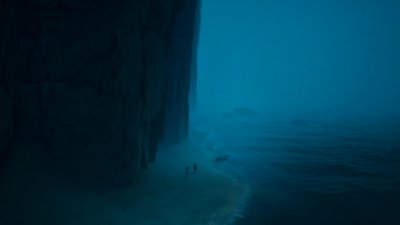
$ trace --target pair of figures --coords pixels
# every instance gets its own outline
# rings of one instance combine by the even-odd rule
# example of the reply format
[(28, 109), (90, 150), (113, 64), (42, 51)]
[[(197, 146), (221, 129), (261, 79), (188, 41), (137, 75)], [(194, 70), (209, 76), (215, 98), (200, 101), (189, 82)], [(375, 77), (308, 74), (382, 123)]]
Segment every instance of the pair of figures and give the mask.
[[(194, 163), (192, 167), (193, 171), (193, 173), (196, 173), (197, 171), (197, 163)], [(186, 175), (189, 175), (190, 171), (190, 167), (188, 165), (186, 168)]]

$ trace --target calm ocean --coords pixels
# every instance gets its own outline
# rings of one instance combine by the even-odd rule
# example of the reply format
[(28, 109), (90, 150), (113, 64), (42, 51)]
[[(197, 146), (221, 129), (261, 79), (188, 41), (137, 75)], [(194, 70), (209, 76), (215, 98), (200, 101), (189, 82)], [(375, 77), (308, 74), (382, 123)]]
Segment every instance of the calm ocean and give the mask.
[(327, 225), (345, 225), (349, 224), (378, 225), (400, 225), (400, 126), (393, 123), (331, 123), (294, 121), (290, 122), (270, 122), (220, 121), (202, 121), (198, 128), (209, 133), (209, 138), (218, 150), (230, 156), (229, 160), (220, 164), (226, 169), (233, 172), (245, 182), (249, 183), (252, 188), (252, 194), (242, 218), (237, 221), (237, 225), (284, 225), (288, 224)]

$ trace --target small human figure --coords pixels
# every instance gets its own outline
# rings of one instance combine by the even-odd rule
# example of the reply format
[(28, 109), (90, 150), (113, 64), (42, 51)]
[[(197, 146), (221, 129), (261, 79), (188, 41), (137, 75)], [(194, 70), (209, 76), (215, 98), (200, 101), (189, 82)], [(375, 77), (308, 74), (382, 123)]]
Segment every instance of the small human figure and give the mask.
[(194, 163), (193, 166), (193, 173), (196, 173), (197, 171), (197, 163)]
[(190, 169), (189, 166), (186, 166), (186, 176), (190, 175), (189, 174)]

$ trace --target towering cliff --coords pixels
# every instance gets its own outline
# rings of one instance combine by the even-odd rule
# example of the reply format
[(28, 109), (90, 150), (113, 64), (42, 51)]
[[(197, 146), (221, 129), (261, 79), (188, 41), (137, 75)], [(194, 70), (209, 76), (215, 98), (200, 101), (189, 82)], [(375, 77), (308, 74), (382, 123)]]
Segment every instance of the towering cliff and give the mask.
[(161, 139), (170, 143), (176, 143), (187, 137), (190, 80), (193, 75), (192, 68), (196, 45), (195, 40), (199, 7), (199, 2), (194, 0), (50, 0), (28, 1), (0, 0), (0, 157), (2, 166), (18, 151), (34, 151), (76, 180), (80, 180), (92, 185), (96, 184), (117, 185), (131, 183), (141, 168), (145, 168), (155, 157), (157, 146)]
[(177, 144), (181, 139), (187, 139), (189, 119), (189, 98), (195, 94), (195, 82), (192, 82), (197, 79), (196, 55), (198, 30), (199, 28), (200, 1), (192, 0), (182, 6), (179, 13), (176, 14), (177, 16), (172, 32), (171, 41), (168, 52), (169, 78), (167, 84), (168, 93), (167, 94), (166, 121), (164, 141), (170, 144)]

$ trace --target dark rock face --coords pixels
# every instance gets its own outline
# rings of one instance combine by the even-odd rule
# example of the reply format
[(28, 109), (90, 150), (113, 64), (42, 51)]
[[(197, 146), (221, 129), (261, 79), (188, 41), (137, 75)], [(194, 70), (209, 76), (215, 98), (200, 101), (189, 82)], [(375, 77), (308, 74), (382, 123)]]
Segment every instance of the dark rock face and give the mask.
[(168, 52), (169, 78), (167, 84), (166, 113), (164, 142), (170, 144), (176, 144), (181, 140), (187, 138), (188, 130), (189, 118), (188, 116), (190, 107), (189, 102), (190, 97), (194, 103), (195, 89), (195, 81), (197, 78), (196, 56), (198, 29), (199, 29), (200, 1), (196, 0), (191, 0), (182, 5), (181, 12), (177, 14), (177, 22), (173, 28), (173, 31), (171, 37), (171, 43)]
[(58, 167), (77, 179), (91, 183), (121, 184), (130, 183), (141, 168), (145, 168), (155, 157), (156, 149), (165, 129), (168, 133), (169, 139), (178, 142), (187, 136), (188, 100), (196, 33), (196, 14), (199, 10), (197, 1), (179, 0), (146, 0), (142, 1), (130, 0), (78, 0), (59, 0), (25, 1), (1, 0), (0, 6), (0, 157), (4, 151), (14, 151), (12, 145), (6, 149), (10, 141), (22, 142), (26, 139), (33, 139), (44, 144), (42, 149), (36, 151), (44, 151)]
[(197, 3), (196, 8), (197, 8), (194, 20), (194, 34), (193, 38), (192, 55), (191, 70), (190, 91), (190, 102), (189, 107), (191, 111), (195, 111), (197, 107), (197, 82), (198, 72), (197, 61), (199, 38), (200, 25), (201, 17), (201, 0), (198, 0)]
[(12, 112), (10, 100), (8, 96), (4, 89), (0, 87), (0, 159), (5, 156), (6, 150), (7, 148), (10, 143), (12, 134)]

